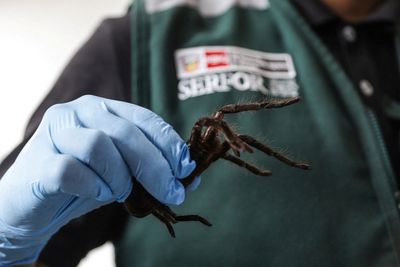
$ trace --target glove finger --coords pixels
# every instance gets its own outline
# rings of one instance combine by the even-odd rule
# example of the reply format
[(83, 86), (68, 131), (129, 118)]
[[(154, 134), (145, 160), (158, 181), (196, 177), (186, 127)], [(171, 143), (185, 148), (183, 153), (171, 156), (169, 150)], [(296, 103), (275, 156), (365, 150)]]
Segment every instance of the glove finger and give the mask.
[(147, 138), (161, 150), (164, 156), (168, 161), (176, 177), (181, 178), (187, 177), (196, 167), (195, 162), (191, 160), (189, 149), (186, 143), (176, 132), (173, 127), (164, 121), (161, 117), (149, 110), (138, 106), (137, 106), (133, 112), (132, 107), (125, 105), (121, 106), (112, 101), (106, 103), (107, 107), (112, 113), (133, 123), (140, 129), (143, 131)]
[(83, 128), (67, 128), (51, 133), (52, 140), (58, 151), (62, 154), (70, 155), (84, 163), (92, 169), (109, 187), (112, 192), (115, 199), (120, 202), (124, 201), (130, 194), (132, 187), (132, 182), (129, 170), (116, 147), (114, 145), (110, 137), (98, 130)]
[(115, 115), (128, 121), (136, 125), (157, 148), (159, 149), (170, 165), (174, 175), (179, 178), (183, 178), (189, 176), (191, 172), (195, 169), (196, 163), (190, 159), (190, 155), (188, 147), (184, 140), (178, 135), (174, 129), (159, 116), (153, 112), (149, 110), (139, 106), (124, 102), (106, 99), (97, 99), (92, 101), (102, 102), (103, 108)]
[(82, 163), (73, 157), (72, 156), (59, 154), (60, 155), (55, 155), (48, 161), (51, 162), (51, 168), (44, 169), (44, 174), (38, 186), (34, 187), (35, 194), (39, 197), (45, 197), (49, 195), (58, 195), (60, 192), (76, 196), (95, 199), (101, 201), (109, 201), (114, 198), (110, 189), (98, 175)]
[(162, 202), (168, 204), (179, 204), (183, 202), (185, 195), (185, 191), (182, 184), (175, 177), (168, 162), (165, 158), (160, 150), (147, 138), (141, 130), (132, 123), (109, 112), (105, 108), (98, 105), (98, 109), (89, 109), (92, 111), (88, 113), (88, 109), (77, 107), (77, 112), (79, 119), (85, 127), (101, 130), (110, 137), (128, 166), (132, 175), (155, 197)]

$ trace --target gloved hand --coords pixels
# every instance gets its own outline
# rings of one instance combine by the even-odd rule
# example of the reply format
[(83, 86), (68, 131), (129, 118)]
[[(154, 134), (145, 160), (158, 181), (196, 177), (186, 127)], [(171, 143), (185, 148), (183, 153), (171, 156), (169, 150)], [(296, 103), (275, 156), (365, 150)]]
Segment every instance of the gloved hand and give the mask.
[(162, 202), (168, 204), (180, 204), (185, 198), (185, 189), (177, 178), (185, 178), (195, 169), (195, 163), (191, 160), (187, 145), (170, 126), (154, 113), (141, 107), (127, 103), (91, 96), (85, 96), (65, 104), (55, 105), (48, 110), (36, 132), (24, 148), (14, 163), (0, 181), (0, 265), (4, 266), (29, 263), (34, 262), (50, 237), (62, 226), (72, 219), (113, 201), (123, 202), (131, 192), (132, 186), (131, 176), (135, 176), (145, 189)]

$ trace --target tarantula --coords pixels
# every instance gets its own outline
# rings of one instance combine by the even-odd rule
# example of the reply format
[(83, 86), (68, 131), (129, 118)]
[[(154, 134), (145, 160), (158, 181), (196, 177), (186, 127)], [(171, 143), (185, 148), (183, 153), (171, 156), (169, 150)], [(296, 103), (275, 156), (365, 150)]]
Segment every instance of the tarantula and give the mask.
[[(250, 136), (237, 134), (224, 119), (225, 114), (237, 113), (245, 111), (257, 111), (263, 109), (283, 107), (298, 102), (300, 99), (296, 97), (285, 99), (271, 99), (258, 102), (225, 105), (209, 117), (200, 118), (194, 125), (188, 143), (190, 151), (191, 157), (197, 164), (195, 170), (187, 177), (181, 180), (182, 184), (186, 187), (215, 161), (221, 158), (240, 166), (257, 175), (263, 176), (267, 176), (271, 175), (271, 171), (262, 169), (241, 159), (239, 154), (244, 151), (252, 153), (254, 148), (276, 158), (286, 164), (290, 166), (306, 170), (311, 168), (309, 164), (292, 160), (279, 152), (259, 142)], [(165, 224), (171, 236), (175, 238), (175, 234), (172, 224), (184, 221), (198, 221), (210, 227), (211, 223), (204, 218), (198, 215), (177, 215), (167, 206), (161, 203), (147, 192), (140, 183), (134, 179), (133, 191), (125, 202), (125, 206), (132, 215), (140, 218), (152, 214)]]

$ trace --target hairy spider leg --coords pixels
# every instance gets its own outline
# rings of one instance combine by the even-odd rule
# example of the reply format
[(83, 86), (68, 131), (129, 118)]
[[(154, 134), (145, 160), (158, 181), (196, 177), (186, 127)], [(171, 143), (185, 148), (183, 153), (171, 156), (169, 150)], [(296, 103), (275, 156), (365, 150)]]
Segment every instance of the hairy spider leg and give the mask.
[[(212, 127), (207, 127), (202, 138), (201, 139), (203, 144), (207, 144), (208, 143), (212, 140), (214, 140), (216, 139), (218, 134), (218, 130), (216, 128)], [(223, 117), (223, 114), (217, 112), (213, 114), (211, 118), (215, 120), (222, 121)]]
[(247, 162), (233, 155), (229, 154), (226, 154), (222, 156), (222, 158), (231, 162), (241, 167), (245, 168), (256, 175), (263, 176), (269, 176), (273, 173), (271, 171), (267, 170), (263, 170), (254, 165)]
[[(248, 111), (256, 111), (262, 109), (274, 108), (278, 108), (286, 106), (292, 104), (296, 103), (301, 99), (298, 97), (292, 97), (294, 98), (278, 99), (270, 99), (254, 103), (235, 104), (231, 104), (223, 106), (216, 112), (212, 116), (206, 118), (218, 121), (223, 121), (224, 114), (238, 113)], [(189, 140), (189, 142), (193, 140), (201, 140), (202, 143), (207, 143), (217, 137), (218, 130), (213, 127), (209, 127), (204, 131), (204, 135), (202, 137), (202, 128), (207, 125), (199, 125), (197, 122), (193, 128), (191, 137)], [(235, 151), (234, 151), (237, 156), (239, 154)]]
[(302, 169), (307, 170), (311, 169), (310, 165), (302, 162), (295, 161), (289, 158), (275, 150), (256, 140), (253, 137), (245, 135), (239, 135), (238, 137), (245, 142), (251, 146), (267, 154), (276, 158), (282, 162), (290, 166)]
[[(282, 107), (299, 102), (301, 98), (297, 97), (292, 98), (278, 99), (269, 99), (254, 103), (235, 104), (231, 104), (223, 106), (216, 112), (213, 114), (212, 118), (216, 120), (223, 120), (224, 114), (228, 114), (237, 113), (248, 111), (256, 111), (261, 109), (278, 108)], [(201, 139), (203, 143), (207, 143), (210, 140), (215, 139), (218, 132), (214, 127), (208, 127), (205, 131), (203, 138)], [(201, 131), (200, 134), (201, 136)]]
[[(217, 121), (221, 120), (213, 117), (204, 117), (202, 118), (201, 118), (197, 121), (196, 122), (193, 127), (191, 133), (188, 143), (190, 144), (194, 144), (198, 143), (205, 144), (216, 137), (216, 133), (219, 131), (215, 127), (209, 126), (204, 123), (205, 118), (206, 119), (216, 121)], [(204, 135), (202, 135), (204, 126), (205, 127), (207, 127), (205, 131), (204, 130)]]
[(215, 161), (222, 157), (227, 151), (231, 149), (231, 148), (228, 142), (224, 141), (221, 145), (216, 147), (217, 150), (212, 152), (212, 156), (211, 160), (203, 162), (203, 161), (198, 162), (198, 164), (195, 169), (189, 176), (185, 178), (180, 180), (182, 184), (183, 184), (185, 188), (190, 185), (197, 176), (198, 176), (205, 170)]
[[(234, 104), (229, 104), (221, 107), (218, 111), (213, 114), (212, 118), (216, 120), (222, 120), (226, 114), (238, 113), (248, 111), (257, 111), (261, 109), (274, 108), (278, 108), (286, 106), (292, 104), (297, 103), (300, 99), (298, 96), (293, 98), (279, 99), (270, 99), (254, 103)], [(215, 130), (208, 128), (205, 134), (205, 139), (213, 138), (217, 132)]]
[(225, 114), (238, 113), (248, 111), (257, 111), (261, 109), (278, 108), (282, 107), (296, 103), (300, 101), (300, 97), (292, 97), (294, 98), (276, 99), (268, 99), (258, 102), (250, 103), (236, 104), (232, 104), (226, 105), (222, 107), (216, 112), (215, 117), (221, 118), (222, 119), (224, 115)]
[(242, 151), (247, 151), (251, 153), (253, 152), (250, 146), (239, 138), (238, 136), (228, 124), (228, 123), (222, 120), (217, 120), (213, 118), (209, 117), (203, 117), (198, 120), (193, 128), (191, 136), (189, 140), (189, 144), (193, 144), (201, 140), (201, 132), (203, 127), (212, 127), (220, 131), (225, 137), (235, 154), (239, 154)]
[[(148, 192), (145, 189), (135, 178), (133, 182), (133, 187), (135, 191), (133, 195), (132, 193), (125, 202), (125, 205), (129, 212), (136, 217), (144, 217), (151, 213), (154, 215), (158, 214), (163, 217), (164, 217), (173, 223), (175, 223), (175, 214), (168, 207), (160, 202)], [(141, 206), (146, 207), (142, 209), (140, 210)], [(169, 209), (166, 210), (165, 207)]]
[(212, 226), (212, 224), (206, 219), (198, 215), (180, 215), (175, 217), (176, 221), (180, 222), (187, 221), (196, 221), (200, 222), (205, 225), (208, 226)]
[(171, 236), (175, 238), (175, 232), (172, 225), (180, 221), (198, 221), (208, 226), (212, 225), (204, 218), (198, 215), (185, 215), (177, 216), (170, 208), (159, 201), (146, 191), (142, 185), (136, 180), (134, 182), (135, 194), (133, 194), (133, 198), (135, 197), (139, 197), (139, 199), (130, 199), (131, 202), (126, 203), (127, 210), (133, 214), (138, 215), (136, 213), (132, 213), (131, 208), (133, 208), (132, 203), (137, 203), (134, 201), (141, 201), (142, 205), (147, 207), (151, 207), (150, 213), (160, 220), (161, 222), (165, 224)]
[(196, 221), (208, 226), (212, 226), (210, 222), (204, 218), (198, 215), (177, 215), (167, 206), (159, 202), (158, 200), (152, 199), (154, 206), (151, 213), (163, 223), (164, 223), (168, 230), (171, 236), (175, 238), (176, 237), (174, 229), (172, 225), (178, 222), (183, 221)]
[[(166, 217), (161, 214), (157, 212), (152, 212), (152, 214), (162, 222), (164, 223), (168, 230), (168, 231), (173, 238), (175, 238), (176, 237), (174, 229), (171, 223), (172, 222), (168, 220), (167, 217)], [(165, 209), (169, 209), (166, 205), (165, 208)], [(174, 213), (171, 210), (169, 211), (172, 213)], [(176, 223), (176, 220), (175, 222), (172, 223)]]
[(175, 238), (176, 237), (174, 229), (172, 225), (178, 222), (189, 221), (196, 221), (201, 223), (207, 226), (212, 226), (212, 225), (209, 221), (202, 217), (198, 215), (176, 215), (168, 206), (161, 204), (162, 206), (158, 207), (158, 208), (153, 210), (152, 213), (153, 215), (166, 225), (167, 229), (171, 236)]

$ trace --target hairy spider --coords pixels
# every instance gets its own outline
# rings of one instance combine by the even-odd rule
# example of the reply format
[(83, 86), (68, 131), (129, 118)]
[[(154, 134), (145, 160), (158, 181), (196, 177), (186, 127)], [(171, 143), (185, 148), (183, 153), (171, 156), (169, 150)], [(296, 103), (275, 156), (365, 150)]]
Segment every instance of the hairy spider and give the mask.
[[(244, 151), (252, 153), (254, 148), (276, 158), (286, 164), (290, 166), (306, 170), (311, 168), (308, 164), (292, 160), (275, 150), (254, 139), (250, 136), (237, 134), (224, 119), (224, 114), (236, 113), (247, 111), (257, 111), (263, 109), (283, 107), (298, 102), (300, 99), (297, 97), (285, 99), (271, 99), (262, 101), (243, 104), (232, 104), (224, 106), (212, 115), (213, 116), (200, 118), (194, 125), (188, 143), (190, 150), (191, 158), (197, 162), (195, 170), (187, 177), (181, 180), (182, 184), (186, 187), (215, 161), (221, 158), (240, 166), (257, 175), (263, 176), (267, 176), (271, 175), (271, 171), (262, 169), (252, 164), (240, 159), (240, 153)], [(167, 206), (161, 203), (147, 192), (139, 182), (134, 179), (133, 191), (125, 202), (125, 206), (132, 215), (139, 218), (152, 214), (165, 224), (171, 236), (175, 238), (175, 234), (172, 224), (184, 221), (198, 221), (208, 226), (212, 224), (199, 215), (177, 215)]]

